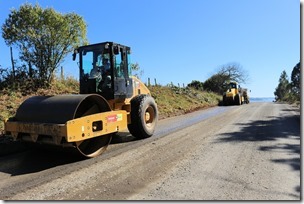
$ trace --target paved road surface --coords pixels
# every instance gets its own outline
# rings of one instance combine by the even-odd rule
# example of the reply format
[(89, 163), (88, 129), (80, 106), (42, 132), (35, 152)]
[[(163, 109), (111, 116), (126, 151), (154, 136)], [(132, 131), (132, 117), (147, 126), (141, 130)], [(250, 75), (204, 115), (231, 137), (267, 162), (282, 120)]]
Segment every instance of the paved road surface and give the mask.
[(144, 140), (136, 140), (126, 133), (116, 136), (106, 152), (102, 155), (96, 158), (85, 160), (80, 160), (62, 152), (38, 150), (27, 150), (0, 156), (0, 199), (5, 200), (104, 200), (300, 200), (300, 121), (299, 112), (289, 105), (272, 103), (251, 103), (243, 106), (218, 107), (160, 121), (155, 136)]

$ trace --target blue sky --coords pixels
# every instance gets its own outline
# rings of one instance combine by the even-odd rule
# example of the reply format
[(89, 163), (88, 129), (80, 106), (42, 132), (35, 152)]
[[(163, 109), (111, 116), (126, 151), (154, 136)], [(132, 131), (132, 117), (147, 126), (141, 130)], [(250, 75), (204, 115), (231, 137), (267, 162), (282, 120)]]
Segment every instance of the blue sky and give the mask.
[[(247, 84), (241, 84), (251, 90), (251, 97), (272, 97), (281, 74), (284, 69), (290, 78), (293, 67), (300, 61), (300, 0), (187, 0), (155, 0), (151, 1), (139, 0), (113, 0), (109, 1), (101, 0), (64, 0), (60, 1), (50, 0), (0, 0), (0, 25), (2, 26), (12, 8), (17, 9), (26, 2), (34, 4), (38, 3), (42, 8), (53, 7), (57, 12), (66, 13), (75, 12), (83, 17), (87, 24), (87, 36), (90, 43), (96, 43), (106, 41), (112, 41), (130, 46), (132, 50), (132, 61), (139, 64), (144, 73), (141, 77), (142, 81), (147, 82), (148, 77), (163, 85), (171, 83), (185, 85), (195, 80), (204, 82), (222, 66), (229, 63), (237, 63), (244, 69), (248, 71), (250, 79)], [(5, 67), (10, 67), (10, 52), (1, 35), (0, 40), (0, 66)], [(63, 64), (66, 75), (78, 76), (77, 64), (71, 60), (69, 55)]]

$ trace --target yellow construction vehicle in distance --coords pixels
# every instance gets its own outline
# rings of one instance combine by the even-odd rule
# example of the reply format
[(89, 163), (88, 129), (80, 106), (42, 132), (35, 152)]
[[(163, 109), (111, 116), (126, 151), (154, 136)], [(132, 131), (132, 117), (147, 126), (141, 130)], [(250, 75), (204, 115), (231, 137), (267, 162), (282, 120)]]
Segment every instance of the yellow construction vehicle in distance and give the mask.
[(130, 47), (112, 42), (105, 42), (84, 46), (75, 49), (73, 56), (74, 61), (79, 56), (79, 77), (80, 87), (79, 94), (48, 96), (34, 96), (24, 101), (18, 108), (15, 116), (5, 121), (5, 133), (14, 139), (34, 143), (49, 144), (59, 146), (76, 148), (78, 152), (87, 157), (95, 157), (104, 152), (111, 141), (112, 135), (120, 131), (126, 129), (136, 138), (146, 138), (152, 136), (155, 130), (158, 118), (158, 111), (157, 106), (147, 87), (138, 78), (131, 76), (131, 63), (130, 59), (131, 51)]
[(233, 82), (233, 81), (227, 84), (227, 91), (223, 93), (223, 105), (238, 105), (247, 104), (250, 102), (249, 99), (248, 90), (240, 87), (237, 82)]

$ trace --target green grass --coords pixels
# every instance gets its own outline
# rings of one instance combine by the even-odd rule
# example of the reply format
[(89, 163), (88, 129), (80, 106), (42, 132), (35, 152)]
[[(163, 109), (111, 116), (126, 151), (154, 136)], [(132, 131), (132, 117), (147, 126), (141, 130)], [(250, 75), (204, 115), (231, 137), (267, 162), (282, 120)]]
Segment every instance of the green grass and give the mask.
[(199, 91), (195, 89), (191, 88), (182, 88), (162, 86), (151, 86), (150, 88), (151, 94), (154, 98), (157, 104), (161, 119), (163, 118), (170, 117), (187, 113), (195, 111), (199, 109), (210, 107), (217, 106), (221, 100), (221, 96), (214, 93), (207, 92), (203, 91)]

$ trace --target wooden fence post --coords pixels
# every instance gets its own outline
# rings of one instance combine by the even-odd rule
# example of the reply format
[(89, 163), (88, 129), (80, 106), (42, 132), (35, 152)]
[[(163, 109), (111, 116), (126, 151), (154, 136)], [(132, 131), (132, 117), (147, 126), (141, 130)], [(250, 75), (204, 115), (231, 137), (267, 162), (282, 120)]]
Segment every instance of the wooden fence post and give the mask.
[(64, 80), (64, 73), (63, 66), (61, 66), (61, 73), (60, 71), (61, 80)]
[(10, 47), (11, 60), (12, 68), (13, 81), (13, 85), (15, 82), (15, 65), (13, 57), (13, 54), (12, 47)]

